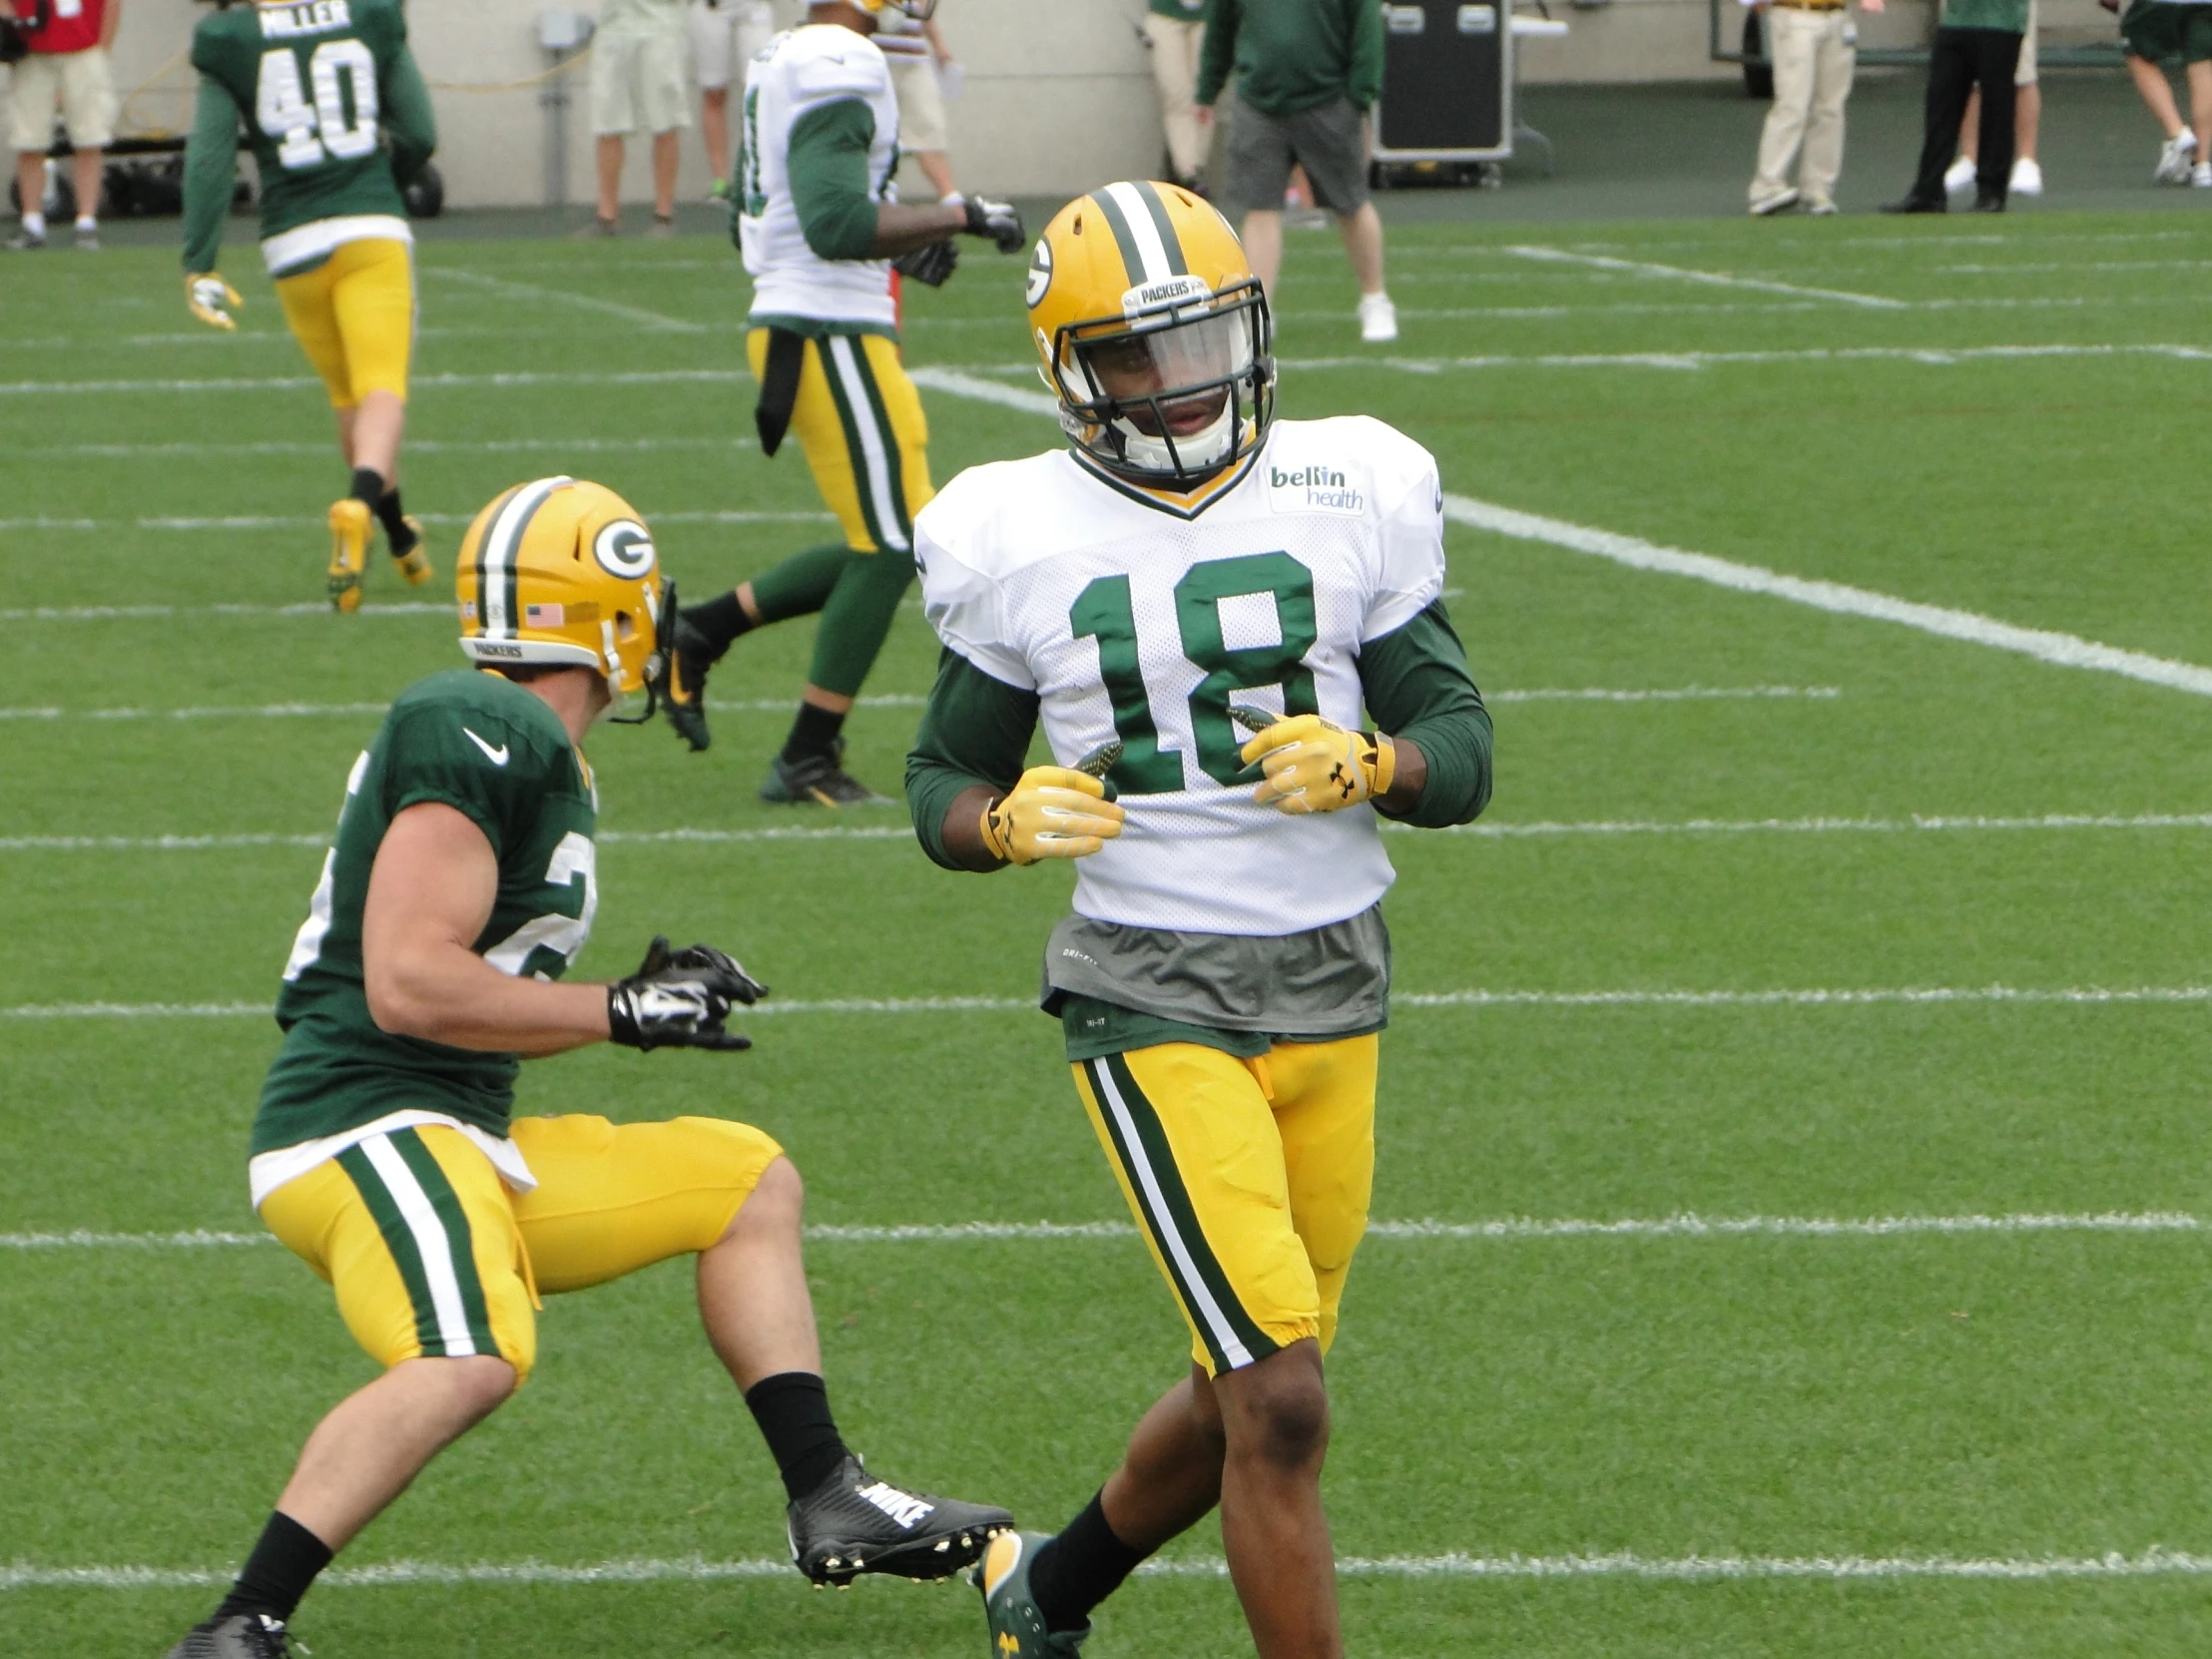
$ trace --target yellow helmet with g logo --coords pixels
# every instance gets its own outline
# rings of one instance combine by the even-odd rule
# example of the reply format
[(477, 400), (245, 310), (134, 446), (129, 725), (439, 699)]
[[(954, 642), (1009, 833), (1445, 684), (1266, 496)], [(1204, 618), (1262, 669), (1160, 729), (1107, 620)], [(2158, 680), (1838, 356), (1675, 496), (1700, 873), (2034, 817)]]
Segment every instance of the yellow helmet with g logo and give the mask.
[(1044, 377), (1059, 402), (1062, 427), (1080, 450), (1115, 475), (1148, 486), (1188, 490), (1254, 452), (1263, 440), (1273, 413), (1272, 327), (1266, 299), (1231, 227), (1210, 204), (1178, 186), (1153, 182), (1120, 182), (1070, 202), (1048, 225), (1033, 250), (1025, 298)]
[(645, 687), (658, 673), (661, 619), (674, 609), (674, 585), (663, 579), (651, 535), (639, 514), (621, 496), (597, 484), (557, 475), (512, 487), (481, 510), (467, 532), (455, 561), (464, 653), (481, 666), (535, 665), (588, 667), (602, 675), (616, 699)]
[(899, 11), (918, 22), (929, 21), (936, 8), (937, 0), (849, 0), (860, 10), (874, 16), (887, 11)]

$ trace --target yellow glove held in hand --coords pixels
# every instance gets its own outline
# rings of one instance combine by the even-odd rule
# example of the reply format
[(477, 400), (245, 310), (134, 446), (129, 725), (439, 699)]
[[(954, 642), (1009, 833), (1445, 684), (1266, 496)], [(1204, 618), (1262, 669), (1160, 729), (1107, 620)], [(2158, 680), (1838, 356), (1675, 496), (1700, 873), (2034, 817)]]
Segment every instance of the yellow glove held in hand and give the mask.
[(1022, 865), (1048, 858), (1076, 858), (1098, 852), (1106, 841), (1121, 834), (1125, 812), (1119, 804), (1105, 801), (1102, 781), (1071, 769), (1048, 766), (1025, 771), (1010, 794), (984, 811), (980, 823), (982, 840), (995, 857)]
[(210, 273), (186, 276), (185, 282), (188, 304), (194, 315), (205, 323), (228, 330), (236, 328), (236, 322), (223, 307), (243, 308), (243, 298), (219, 276)]
[(1394, 773), (1394, 751), (1389, 739), (1344, 729), (1314, 714), (1280, 720), (1246, 742), (1239, 752), (1245, 763), (1261, 765), (1266, 778), (1255, 792), (1254, 801), (1293, 815), (1339, 811), (1388, 792)]

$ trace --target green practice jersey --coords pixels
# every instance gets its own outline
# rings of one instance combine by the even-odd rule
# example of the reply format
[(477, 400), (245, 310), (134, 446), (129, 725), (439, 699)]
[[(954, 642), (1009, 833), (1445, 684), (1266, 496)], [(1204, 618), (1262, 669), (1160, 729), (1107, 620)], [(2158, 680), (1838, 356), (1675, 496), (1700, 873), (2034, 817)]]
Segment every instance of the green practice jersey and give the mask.
[(255, 1156), (345, 1132), (401, 1110), (436, 1111), (500, 1137), (507, 1133), (518, 1055), (465, 1050), (385, 1032), (370, 1017), (365, 992), (360, 931), (370, 872), (385, 831), (397, 814), (418, 803), (438, 802), (463, 813), (480, 828), (496, 854), (499, 874), (494, 910), (472, 949), (505, 973), (551, 979), (562, 975), (588, 936), (596, 905), (595, 793), (588, 768), (553, 712), (533, 693), (492, 673), (458, 669), (422, 680), (396, 700), (371, 747), (354, 763), (332, 846), (285, 969), (276, 1014), (286, 1038), (264, 1087), (251, 1143)]
[(349, 236), (316, 236), (310, 227), (376, 218), (392, 223), (374, 234), (407, 237), (400, 184), (418, 172), (436, 144), (427, 93), (407, 49), (405, 23), (397, 0), (301, 0), (297, 3), (231, 6), (202, 19), (193, 33), (191, 60), (203, 79), (187, 166), (187, 268), (211, 271), (228, 201), (241, 120), (262, 181), (261, 232), (272, 273), (278, 275), (318, 263)]

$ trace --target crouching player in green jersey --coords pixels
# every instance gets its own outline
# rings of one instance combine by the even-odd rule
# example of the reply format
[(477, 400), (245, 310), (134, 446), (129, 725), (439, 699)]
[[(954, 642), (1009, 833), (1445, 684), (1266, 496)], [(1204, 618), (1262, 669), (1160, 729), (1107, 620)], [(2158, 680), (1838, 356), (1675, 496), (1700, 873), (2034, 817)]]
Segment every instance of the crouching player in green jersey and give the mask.
[[(1046, 946), (1046, 1008), (1061, 1017), (1077, 1094), (1192, 1333), (1194, 1366), (1145, 1415), (1105, 1487), (1059, 1535), (1002, 1534), (980, 1567), (995, 1659), (1073, 1655), (1092, 1611), (1148, 1555), (1219, 1505), (1228, 1565), (1261, 1659), (1337, 1659), (1344, 1653), (1320, 1476), (1331, 1424), (1323, 1368), (1372, 1190), (1379, 1035), (1388, 1018), (1389, 945), (1380, 903), (1392, 878), (1380, 821), (1438, 827), (1472, 820), (1490, 794), (1491, 726), (1441, 602), (1444, 561), (1436, 463), (1412, 440), (1368, 417), (1276, 422), (1267, 302), (1232, 232), (1210, 205), (1173, 186), (1117, 182), (1063, 208), (1034, 249), (1028, 316), (1071, 448), (963, 472), (915, 519), (926, 612), (946, 648), (906, 776), (918, 836), (939, 864), (982, 871), (1054, 857), (1078, 858), (1073, 907)], [(1038, 722), (1059, 765), (1024, 768)]]
[(266, 0), (235, 7), (219, 0), (220, 11), (197, 25), (190, 54), (201, 79), (186, 161), (184, 265), (187, 300), (196, 317), (227, 330), (241, 298), (215, 271), (232, 199), (242, 119), (262, 188), (262, 251), (288, 324), (323, 381), (335, 413), (340, 449), (351, 472), (350, 492), (328, 510), (332, 547), (326, 581), (331, 603), (342, 612), (358, 608), (372, 518), (382, 527), (401, 576), (418, 586), (432, 577), (418, 523), (401, 511), (398, 464), (415, 322), (411, 238), (400, 190), (426, 166), (437, 142), (429, 96), (407, 47), (399, 0)]
[(435, 675), (404, 692), (350, 775), (337, 832), (285, 969), (276, 1013), (286, 1036), (264, 1089), (252, 1139), (251, 1196), (266, 1225), (332, 1287), (348, 1330), (387, 1370), (322, 1418), (227, 1600), (175, 1648), (170, 1659), (285, 1659), (291, 1613), (317, 1573), (448, 1443), (504, 1402), (530, 1375), (539, 1294), (585, 1289), (678, 1255), (695, 1255), (701, 1320), (780, 1464), (795, 1564), (819, 1584), (870, 1571), (937, 1579), (974, 1560), (1006, 1511), (913, 1493), (869, 1475), (843, 1445), (830, 1410), (801, 1249), (802, 1183), (774, 1140), (744, 1123), (697, 1117), (621, 1125), (590, 1115), (510, 1119), (519, 1062), (595, 1043), (736, 1050), (750, 1046), (724, 1020), (766, 991), (723, 951), (655, 940), (638, 972), (611, 985), (557, 982), (588, 936), (596, 907), (596, 786), (580, 742), (618, 694), (642, 689), (671, 600), (647, 528), (626, 502), (598, 485), (554, 477), (512, 488), (479, 514), (460, 551), (461, 644), (477, 668)]

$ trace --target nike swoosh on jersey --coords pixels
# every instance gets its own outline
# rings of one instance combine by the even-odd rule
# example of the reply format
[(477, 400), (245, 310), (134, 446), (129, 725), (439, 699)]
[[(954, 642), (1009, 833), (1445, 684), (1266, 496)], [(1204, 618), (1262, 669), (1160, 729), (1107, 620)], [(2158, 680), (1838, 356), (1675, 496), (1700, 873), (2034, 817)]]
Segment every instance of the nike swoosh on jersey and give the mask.
[(463, 732), (495, 767), (503, 767), (508, 764), (510, 753), (509, 747), (503, 744), (496, 749), (474, 732), (464, 726)]

